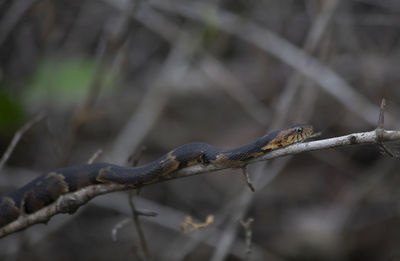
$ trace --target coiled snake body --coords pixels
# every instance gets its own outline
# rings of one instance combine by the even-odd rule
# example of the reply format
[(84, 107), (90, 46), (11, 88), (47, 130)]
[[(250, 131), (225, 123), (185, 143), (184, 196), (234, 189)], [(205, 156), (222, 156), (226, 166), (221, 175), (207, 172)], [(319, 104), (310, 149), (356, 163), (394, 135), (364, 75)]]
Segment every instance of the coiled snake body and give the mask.
[(273, 150), (302, 141), (312, 135), (313, 131), (312, 126), (305, 125), (301, 125), (272, 132), (249, 144), (234, 149), (222, 151), (206, 143), (190, 143), (179, 147), (171, 151), (160, 158), (143, 166), (133, 167), (124, 167), (106, 163), (97, 163), (59, 169), (40, 176), (24, 186), (0, 198), (0, 228), (15, 220), (22, 214), (28, 214), (33, 213), (52, 203), (61, 195), (69, 192), (73, 192), (90, 185), (105, 183), (114, 183), (130, 185), (134, 187), (143, 184), (149, 184), (155, 182), (162, 177), (187, 166), (198, 164), (211, 164), (219, 166), (234, 167), (244, 163), (249, 160), (260, 156)]

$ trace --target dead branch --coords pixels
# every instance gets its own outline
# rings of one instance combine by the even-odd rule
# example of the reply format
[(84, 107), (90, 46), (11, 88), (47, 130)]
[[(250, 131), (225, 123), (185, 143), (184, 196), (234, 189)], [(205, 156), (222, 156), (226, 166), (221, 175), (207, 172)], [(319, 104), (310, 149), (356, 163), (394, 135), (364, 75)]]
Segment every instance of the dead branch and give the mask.
[[(78, 191), (66, 194), (59, 197), (55, 202), (32, 214), (20, 217), (16, 220), (5, 226), (0, 229), (0, 237), (22, 230), (34, 224), (47, 222), (53, 216), (60, 213), (65, 213), (71, 210), (71, 208), (78, 208), (94, 197), (100, 195), (117, 191), (127, 190), (132, 188), (126, 185), (112, 184), (102, 184), (98, 185), (92, 185)], [(390, 130), (384, 130), (379, 139), (375, 130), (373, 131), (350, 134), (343, 136), (297, 144), (284, 148), (278, 149), (260, 157), (238, 165), (238, 167), (260, 161), (263, 161), (285, 156), (311, 151), (328, 149), (352, 145), (373, 144), (384, 141), (396, 141), (400, 140), (400, 131)], [(211, 164), (207, 166), (199, 165), (191, 166), (180, 170), (165, 177), (157, 182), (162, 182), (167, 180), (186, 177), (215, 171), (227, 168), (222, 166), (216, 166)]]

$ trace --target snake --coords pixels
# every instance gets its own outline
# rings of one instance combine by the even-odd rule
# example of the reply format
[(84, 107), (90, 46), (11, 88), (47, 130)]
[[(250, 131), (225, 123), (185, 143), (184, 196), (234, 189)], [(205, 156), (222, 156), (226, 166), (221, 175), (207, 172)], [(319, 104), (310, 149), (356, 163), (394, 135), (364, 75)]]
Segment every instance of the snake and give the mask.
[(113, 183), (136, 187), (153, 183), (183, 168), (197, 164), (206, 165), (210, 164), (228, 168), (236, 168), (253, 159), (280, 148), (306, 140), (313, 134), (313, 127), (309, 125), (298, 125), (274, 131), (246, 145), (227, 150), (220, 150), (209, 144), (197, 142), (185, 144), (170, 151), (159, 158), (149, 163), (134, 167), (125, 167), (109, 163), (94, 163), (68, 167), (55, 170), (39, 176), (23, 186), (0, 198), (0, 228), (16, 220), (22, 215), (31, 214), (53, 203), (63, 194), (74, 192), (91, 185)]

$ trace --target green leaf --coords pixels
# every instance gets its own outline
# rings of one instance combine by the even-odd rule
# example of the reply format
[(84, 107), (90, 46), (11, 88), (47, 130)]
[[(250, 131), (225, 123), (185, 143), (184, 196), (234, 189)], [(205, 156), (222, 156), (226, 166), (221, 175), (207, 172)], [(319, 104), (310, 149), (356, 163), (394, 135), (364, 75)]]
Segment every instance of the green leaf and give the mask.
[(93, 78), (95, 71), (96, 65), (94, 61), (88, 59), (78, 58), (49, 59), (42, 61), (39, 65), (26, 92), (26, 101), (30, 104), (36, 105), (46, 103), (60, 105), (65, 105), (81, 101), (87, 93)]

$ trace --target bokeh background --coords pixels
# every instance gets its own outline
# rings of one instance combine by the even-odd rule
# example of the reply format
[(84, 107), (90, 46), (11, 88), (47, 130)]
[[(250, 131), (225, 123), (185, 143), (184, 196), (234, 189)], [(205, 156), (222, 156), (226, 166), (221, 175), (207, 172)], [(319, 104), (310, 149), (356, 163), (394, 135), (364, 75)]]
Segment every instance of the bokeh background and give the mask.
[[(223, 149), (232, 148), (252, 141), (272, 130), (300, 123), (311, 123), (327, 138), (376, 128), (381, 98), (387, 98), (385, 127), (400, 128), (397, 117), (400, 113), (400, 2), (395, 0), (287, 0), (280, 1), (228, 0), (189, 1), (175, 0), (93, 0), (77, 1), (55, 0), (0, 1), (0, 155), (4, 152), (16, 131), (28, 121), (42, 113), (46, 116), (27, 131), (0, 172), (0, 192), (4, 194), (26, 183), (38, 175), (60, 167), (83, 164), (99, 150), (104, 151), (97, 160), (130, 166), (132, 157), (141, 152), (139, 164), (150, 161), (179, 145), (193, 141), (207, 142)], [(157, 212), (157, 217), (141, 217), (142, 226), (153, 260), (246, 260), (245, 232), (239, 221), (253, 218), (251, 260), (400, 260), (399, 177), (399, 160), (382, 154), (372, 145), (348, 147), (305, 153), (251, 166), (249, 171), (257, 191), (251, 192), (239, 170), (227, 170), (146, 186), (134, 200), (136, 208)], [(127, 191), (97, 197), (72, 215), (57, 215), (46, 225), (40, 224), (0, 240), (0, 260), (146, 260), (134, 225), (130, 223), (119, 231), (116, 243), (111, 240), (111, 230), (131, 215)], [(180, 225), (188, 214), (199, 223), (214, 214), (215, 222), (206, 229), (186, 234), (180, 233)]]

